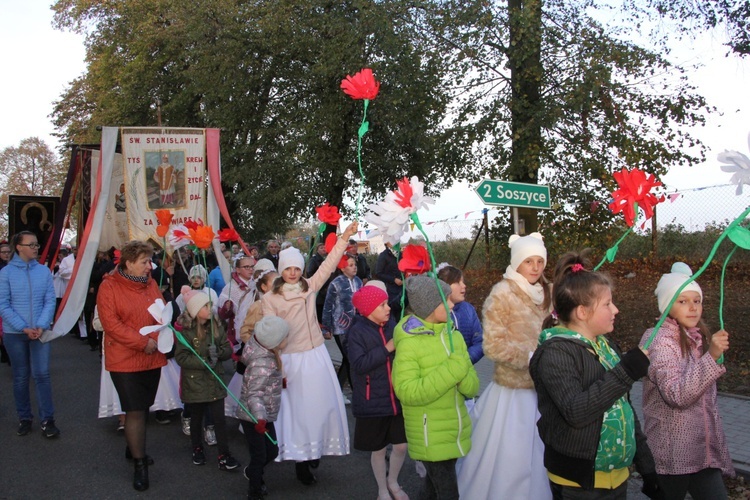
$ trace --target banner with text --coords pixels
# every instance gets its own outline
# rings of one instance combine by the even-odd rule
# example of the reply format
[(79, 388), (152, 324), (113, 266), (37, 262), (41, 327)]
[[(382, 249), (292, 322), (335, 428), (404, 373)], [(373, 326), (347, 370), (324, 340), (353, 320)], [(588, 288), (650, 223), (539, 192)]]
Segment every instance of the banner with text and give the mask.
[(174, 215), (173, 224), (181, 224), (187, 221), (200, 219), (206, 222), (206, 187), (205, 134), (204, 129), (180, 128), (122, 128), (122, 145), (124, 169), (125, 200), (130, 239), (151, 240), (162, 247), (165, 240), (156, 234), (157, 220), (154, 211), (168, 208)]

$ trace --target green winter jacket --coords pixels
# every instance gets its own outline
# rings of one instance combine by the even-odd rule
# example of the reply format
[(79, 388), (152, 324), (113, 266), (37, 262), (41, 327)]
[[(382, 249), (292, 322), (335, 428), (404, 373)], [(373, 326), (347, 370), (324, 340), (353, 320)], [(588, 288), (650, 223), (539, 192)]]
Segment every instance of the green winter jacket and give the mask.
[(454, 353), (450, 352), (450, 343), (445, 323), (434, 324), (428, 323), (412, 315), (408, 315), (401, 320), (394, 330), (395, 356), (392, 375), (395, 392), (402, 405), (409, 452), (412, 459), (433, 462), (457, 458), (467, 455), (471, 446), (471, 423), (464, 401), (477, 395), (479, 388), (479, 379), (469, 357), (465, 342), (460, 332), (456, 331), (452, 334)]
[[(184, 403), (204, 403), (224, 399), (227, 395), (226, 391), (220, 383), (197, 356), (179, 341), (175, 339), (175, 359), (181, 368), (181, 398)], [(232, 353), (232, 349), (224, 330), (218, 323), (218, 321), (214, 321), (214, 341), (217, 347), (217, 352), (219, 361), (213, 369), (218, 375), (225, 373), (221, 362), (229, 359)], [(202, 359), (208, 361), (208, 346), (211, 342), (210, 334), (202, 341), (197, 340), (195, 328), (184, 327), (181, 333)]]

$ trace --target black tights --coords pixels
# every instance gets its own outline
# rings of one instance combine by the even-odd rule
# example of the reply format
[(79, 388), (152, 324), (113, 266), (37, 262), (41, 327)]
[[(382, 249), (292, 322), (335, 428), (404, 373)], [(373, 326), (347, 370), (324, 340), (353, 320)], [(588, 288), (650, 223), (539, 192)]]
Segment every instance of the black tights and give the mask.
[(341, 365), (338, 370), (337, 375), (341, 387), (343, 387), (344, 381), (348, 380), (350, 387), (353, 387), (350, 374), (350, 366), (349, 362), (348, 357), (342, 343), (344, 334), (340, 335), (333, 335), (335, 341), (341, 353), (342, 357)]
[(145, 457), (146, 433), (146, 411), (126, 411), (125, 428), (125, 435), (127, 444), (134, 459), (140, 459)]

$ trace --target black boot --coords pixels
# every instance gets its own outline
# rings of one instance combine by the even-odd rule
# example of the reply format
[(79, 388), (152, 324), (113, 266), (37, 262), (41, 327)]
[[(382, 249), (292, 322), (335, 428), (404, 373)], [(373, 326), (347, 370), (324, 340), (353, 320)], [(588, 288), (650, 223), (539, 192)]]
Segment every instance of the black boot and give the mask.
[(142, 458), (134, 460), (135, 468), (134, 474), (133, 485), (134, 489), (140, 491), (144, 491), (149, 488), (148, 467), (147, 458)]
[[(125, 455), (126, 460), (130, 461), (133, 460), (133, 456), (128, 446), (126, 446)], [(154, 465), (154, 461), (152, 457), (148, 455), (145, 455), (145, 459), (147, 460), (147, 465), (151, 466)]]
[(312, 473), (309, 466), (309, 462), (298, 462), (295, 464), (296, 468), (296, 474), (299, 481), (306, 485), (311, 485), (316, 483), (316, 477)]

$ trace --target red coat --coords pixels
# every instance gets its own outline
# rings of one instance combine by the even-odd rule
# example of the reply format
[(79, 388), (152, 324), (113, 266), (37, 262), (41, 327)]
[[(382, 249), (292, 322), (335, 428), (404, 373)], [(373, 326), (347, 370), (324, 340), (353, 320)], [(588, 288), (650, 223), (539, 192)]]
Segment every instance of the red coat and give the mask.
[(112, 274), (105, 276), (98, 292), (97, 301), (98, 314), (105, 333), (104, 349), (106, 370), (116, 372), (136, 372), (159, 368), (167, 364), (164, 354), (157, 351), (148, 355), (144, 351), (150, 337), (156, 342), (159, 334), (155, 333), (144, 336), (138, 331), (141, 327), (157, 324), (147, 309), (157, 298), (164, 299), (155, 281), (150, 276), (146, 283), (138, 283), (125, 278), (116, 271)]

